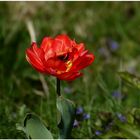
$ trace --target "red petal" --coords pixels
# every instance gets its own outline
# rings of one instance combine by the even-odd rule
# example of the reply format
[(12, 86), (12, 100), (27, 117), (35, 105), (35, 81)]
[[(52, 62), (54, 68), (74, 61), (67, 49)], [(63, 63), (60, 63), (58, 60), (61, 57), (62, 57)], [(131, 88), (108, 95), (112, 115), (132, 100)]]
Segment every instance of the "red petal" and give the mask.
[(77, 60), (78, 55), (78, 51), (75, 47), (74, 49), (73, 47), (72, 52), (69, 52), (69, 60), (74, 61), (76, 58)]
[(70, 81), (75, 79), (76, 78), (80, 77), (82, 74), (83, 73), (75, 72), (69, 72), (59, 75), (56, 76), (61, 80), (65, 80)]
[(49, 37), (45, 37), (42, 42), (41, 44), (41, 48), (45, 51), (43, 52), (47, 52), (50, 48), (51, 49), (53, 41), (53, 39)]
[(31, 49), (29, 50), (32, 50), (38, 59), (41, 61), (44, 59), (44, 53), (42, 49), (38, 48), (36, 43), (34, 41), (31, 46)]
[(42, 50), (44, 51), (45, 55), (44, 57), (46, 61), (50, 58), (55, 56), (55, 52), (52, 47), (53, 39), (49, 37), (45, 37), (42, 42), (41, 47)]
[(85, 52), (86, 53), (82, 53), (84, 54), (78, 58), (73, 64), (73, 68), (72, 66), (71, 71), (76, 71), (74, 70), (78, 71), (86, 67), (91, 64), (94, 60), (94, 55), (92, 54), (88, 54)]
[(46, 62), (49, 58), (55, 57), (56, 53), (55, 55), (55, 52), (51, 49), (47, 51), (44, 56)]
[(60, 60), (55, 57), (53, 58), (48, 59), (45, 63), (46, 68), (50, 68), (56, 71), (57, 73), (57, 71), (61, 72), (62, 71), (66, 71), (67, 68), (65, 62), (64, 62)]
[[(71, 54), (72, 57), (71, 58), (72, 61), (74, 62), (78, 57), (82, 55), (83, 52), (85, 52), (84, 49), (85, 51), (85, 47), (83, 43), (78, 44), (77, 45), (75, 41), (71, 41), (72, 43), (73, 48)], [(86, 51), (87, 53), (87, 50)]]
[(68, 36), (63, 34), (64, 35), (59, 35), (54, 39), (57, 40), (62, 41), (65, 46), (69, 46), (69, 48), (72, 44), (71, 45), (71, 40)]
[[(86, 50), (82, 52), (78, 55), (82, 57), (83, 56), (87, 54), (88, 52), (88, 50)], [(79, 56), (79, 58), (80, 58), (80, 57)]]
[(80, 70), (90, 65), (90, 63), (91, 65), (94, 60), (94, 58), (93, 54), (86, 54), (86, 55), (82, 57), (79, 61), (77, 65), (78, 70)]
[(26, 58), (29, 63), (35, 68), (39, 71), (41, 72), (45, 72), (45, 68), (44, 68), (43, 64), (40, 59), (36, 56), (32, 50), (32, 48), (31, 50), (30, 48), (26, 50)]
[(88, 50), (84, 50), (83, 46), (81, 49), (80, 47), (78, 51), (78, 48), (77, 50), (74, 54), (73, 58), (73, 62), (77, 60), (79, 57), (84, 55), (88, 53)]
[(85, 47), (83, 43), (81, 43), (75, 46), (78, 50), (79, 53), (83, 52), (85, 49)]
[(65, 79), (65, 80), (70, 81), (71, 81), (83, 75), (84, 74), (78, 72), (76, 73)]
[(54, 41), (52, 45), (53, 49), (56, 53), (57, 57), (59, 55), (63, 55), (63, 54), (68, 52), (71, 51), (72, 47), (71, 41), (69, 37), (65, 35), (61, 35), (57, 36), (54, 40)]

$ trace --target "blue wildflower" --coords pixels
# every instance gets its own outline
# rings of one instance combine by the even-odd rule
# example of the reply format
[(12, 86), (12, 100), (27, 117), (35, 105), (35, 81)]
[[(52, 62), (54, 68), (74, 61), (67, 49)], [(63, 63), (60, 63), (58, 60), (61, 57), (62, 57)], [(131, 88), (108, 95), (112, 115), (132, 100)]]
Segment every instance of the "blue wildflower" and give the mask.
[(112, 94), (113, 97), (117, 99), (122, 99), (122, 95), (120, 91), (114, 91)]
[(103, 133), (99, 130), (96, 130), (95, 133), (95, 135), (99, 136)]
[(79, 122), (75, 119), (73, 125), (74, 128), (79, 126)]
[(90, 118), (90, 114), (88, 114), (84, 113), (83, 116), (83, 120), (86, 120)]
[(83, 113), (83, 108), (81, 106), (76, 109), (76, 114), (79, 115)]
[(126, 122), (126, 117), (120, 113), (117, 113), (117, 115), (118, 119), (122, 122)]
[(114, 40), (110, 39), (108, 40), (108, 44), (109, 48), (113, 51), (116, 51), (119, 47), (118, 43)]

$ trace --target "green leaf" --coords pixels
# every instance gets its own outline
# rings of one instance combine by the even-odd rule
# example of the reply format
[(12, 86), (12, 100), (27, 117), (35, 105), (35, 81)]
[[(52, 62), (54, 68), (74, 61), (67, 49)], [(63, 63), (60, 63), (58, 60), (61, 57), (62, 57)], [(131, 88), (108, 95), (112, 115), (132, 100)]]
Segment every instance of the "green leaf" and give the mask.
[(121, 132), (125, 133), (125, 134), (129, 135), (130, 138), (134, 138), (135, 139), (140, 138), (140, 134), (139, 127), (136, 126), (131, 124), (124, 124), (118, 123), (118, 127), (120, 128)]
[(53, 139), (52, 134), (50, 132), (36, 115), (30, 114), (28, 114), (25, 119), (24, 122), (25, 131), (28, 137), (28, 138), (35, 139)]
[(134, 119), (133, 115), (129, 113), (127, 116), (127, 119), (128, 123), (133, 125), (134, 123)]
[(58, 125), (60, 131), (60, 135), (59, 137), (63, 139), (70, 138), (70, 136), (73, 126), (75, 115), (75, 106), (73, 102), (64, 98), (61, 96), (60, 95), (57, 99), (57, 107), (61, 114), (61, 119)]
[(138, 77), (130, 73), (126, 72), (119, 72), (120, 77), (126, 82), (132, 86), (132, 85), (140, 89), (140, 77)]
[(132, 113), (135, 119), (139, 122), (140, 122), (140, 108), (133, 108), (131, 113)]

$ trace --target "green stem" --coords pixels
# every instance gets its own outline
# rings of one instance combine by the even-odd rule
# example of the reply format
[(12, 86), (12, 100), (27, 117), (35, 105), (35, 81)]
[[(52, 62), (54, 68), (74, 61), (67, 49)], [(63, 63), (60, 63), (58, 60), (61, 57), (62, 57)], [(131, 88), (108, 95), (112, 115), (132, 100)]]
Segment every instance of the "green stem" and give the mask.
[(57, 95), (60, 96), (61, 96), (60, 87), (60, 81), (57, 77), (57, 84), (56, 82), (57, 91)]

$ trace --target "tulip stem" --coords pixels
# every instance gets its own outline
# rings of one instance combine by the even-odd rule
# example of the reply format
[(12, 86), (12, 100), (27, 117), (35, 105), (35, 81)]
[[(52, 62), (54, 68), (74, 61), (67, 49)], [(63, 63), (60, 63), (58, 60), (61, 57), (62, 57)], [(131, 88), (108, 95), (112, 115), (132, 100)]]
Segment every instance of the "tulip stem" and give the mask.
[(57, 88), (57, 95), (60, 96), (61, 96), (60, 89), (60, 81), (57, 77), (57, 84), (56, 82), (57, 86), (56, 84)]

